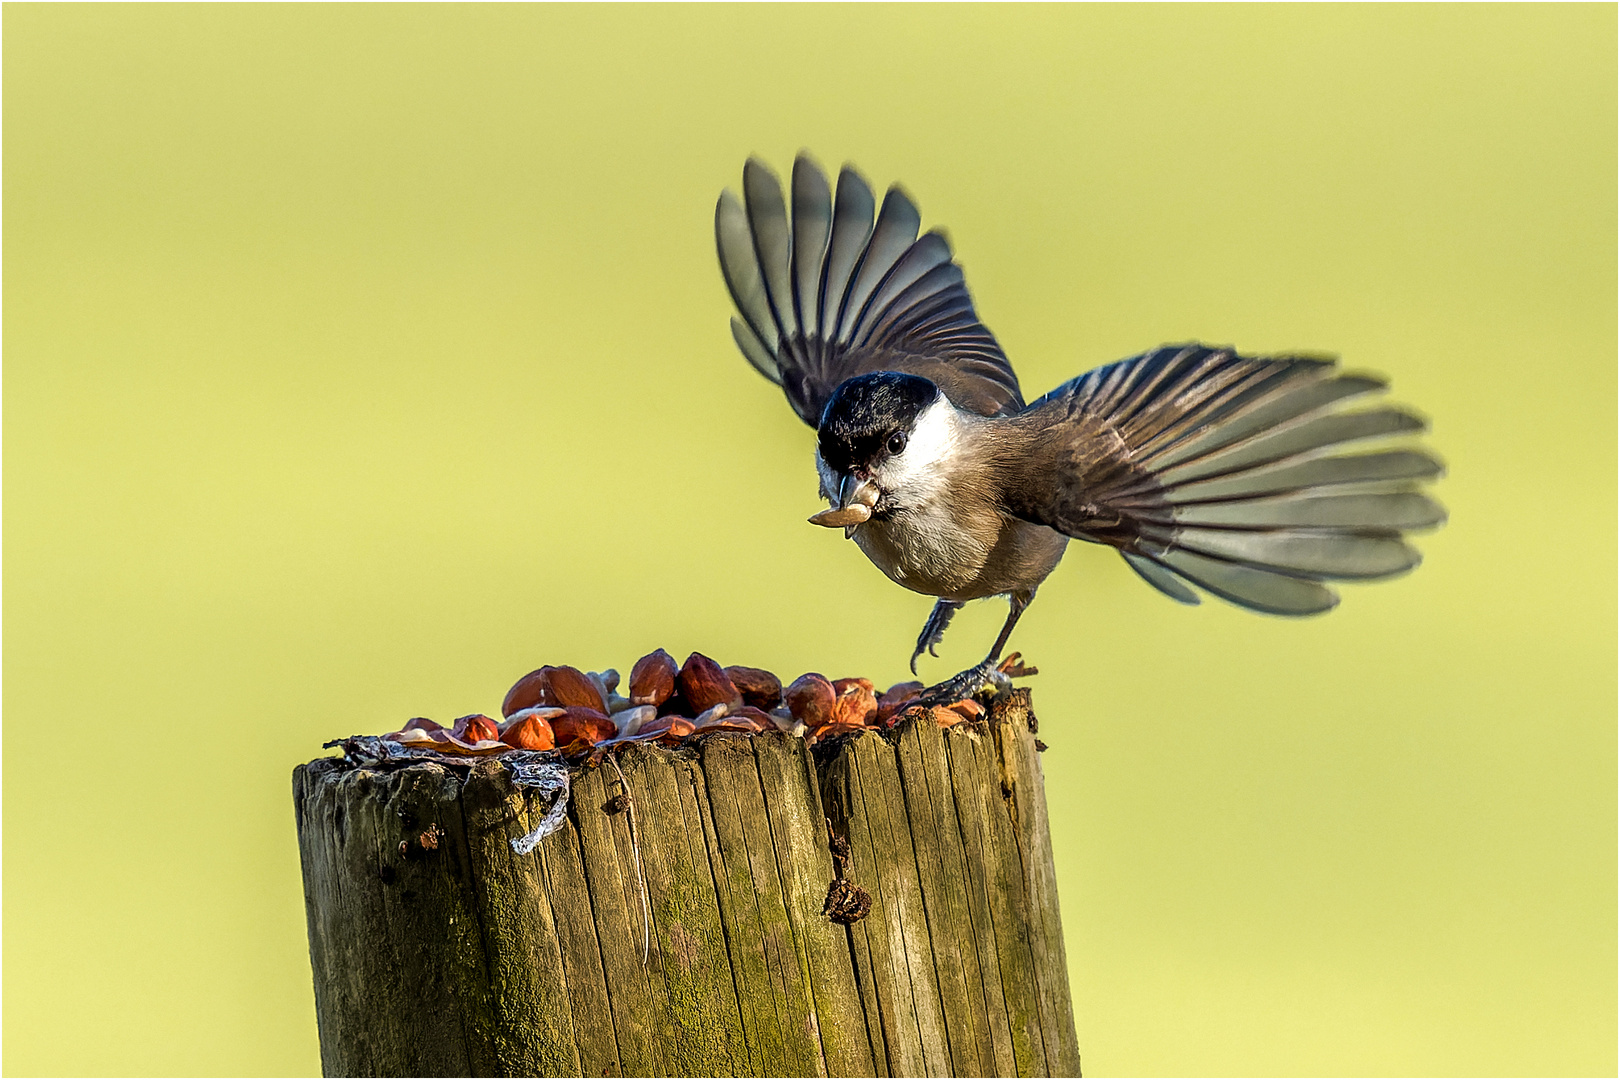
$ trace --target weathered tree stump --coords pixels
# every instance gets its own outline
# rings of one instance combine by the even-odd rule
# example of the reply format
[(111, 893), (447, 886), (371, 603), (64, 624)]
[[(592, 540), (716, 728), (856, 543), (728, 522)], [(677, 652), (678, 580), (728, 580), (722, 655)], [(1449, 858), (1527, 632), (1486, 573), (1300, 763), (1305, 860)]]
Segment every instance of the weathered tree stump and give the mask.
[(542, 798), (516, 790), (496, 758), (460, 770), (427, 763), (372, 770), (325, 758), (295, 769), (294, 783), (323, 1071), (328, 1075), (1079, 1075), (1041, 774), (1026, 690), (999, 698), (985, 722), (949, 728), (908, 719), (885, 735), (870, 731), (811, 750), (790, 735), (717, 733), (678, 749), (630, 744), (609, 764), (576, 773), (566, 823), (526, 856), (510, 847), (547, 809)]

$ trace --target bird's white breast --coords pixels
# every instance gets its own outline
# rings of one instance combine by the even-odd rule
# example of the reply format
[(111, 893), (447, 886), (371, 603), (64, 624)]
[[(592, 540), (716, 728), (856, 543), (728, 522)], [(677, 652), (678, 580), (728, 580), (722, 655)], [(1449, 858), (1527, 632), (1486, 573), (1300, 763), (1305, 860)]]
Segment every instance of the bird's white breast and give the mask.
[[(942, 396), (917, 417), (905, 451), (886, 460), (873, 476), (889, 505), (888, 513), (859, 527), (853, 536), (864, 552), (891, 579), (908, 588), (935, 596), (972, 591), (1000, 529), (999, 514), (975, 501), (956, 481), (971, 464), (972, 440), (967, 420)], [(979, 517), (978, 528), (966, 527)]]
[[(1066, 541), (1059, 533), (1005, 515), (982, 480), (984, 418), (960, 413), (942, 397), (917, 417), (906, 449), (877, 466), (873, 478), (882, 492), (876, 517), (854, 528), (853, 538), (866, 556), (894, 582), (919, 593), (963, 601), (1036, 587), (1059, 561)], [(837, 490), (838, 476), (816, 455), (824, 493)]]

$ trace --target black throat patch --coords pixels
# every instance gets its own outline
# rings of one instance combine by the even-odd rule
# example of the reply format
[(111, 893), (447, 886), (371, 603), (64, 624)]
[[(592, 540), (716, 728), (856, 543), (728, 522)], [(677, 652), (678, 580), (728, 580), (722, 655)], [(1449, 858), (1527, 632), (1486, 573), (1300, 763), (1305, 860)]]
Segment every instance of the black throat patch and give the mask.
[(887, 441), (896, 432), (910, 432), (918, 416), (937, 398), (939, 392), (933, 381), (917, 376), (889, 370), (852, 377), (838, 386), (824, 408), (818, 427), (818, 441), (821, 457), (830, 466), (842, 472), (872, 463), (882, 455)]

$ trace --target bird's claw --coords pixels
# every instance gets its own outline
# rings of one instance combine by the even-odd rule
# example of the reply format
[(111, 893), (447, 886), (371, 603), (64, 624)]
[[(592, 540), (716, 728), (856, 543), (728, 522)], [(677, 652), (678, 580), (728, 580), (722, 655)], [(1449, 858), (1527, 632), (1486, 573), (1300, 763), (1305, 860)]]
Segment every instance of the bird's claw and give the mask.
[(940, 599), (932, 610), (917, 640), (915, 649), (910, 662), (910, 668), (913, 675), (917, 674), (916, 662), (926, 651), (930, 656), (939, 657), (935, 647), (941, 643), (944, 634), (955, 613), (962, 605), (958, 602)]
[(992, 688), (998, 693), (1011, 688), (1011, 678), (998, 670), (994, 662), (988, 660), (921, 692), (914, 704), (926, 706), (944, 705), (976, 696), (987, 688)]

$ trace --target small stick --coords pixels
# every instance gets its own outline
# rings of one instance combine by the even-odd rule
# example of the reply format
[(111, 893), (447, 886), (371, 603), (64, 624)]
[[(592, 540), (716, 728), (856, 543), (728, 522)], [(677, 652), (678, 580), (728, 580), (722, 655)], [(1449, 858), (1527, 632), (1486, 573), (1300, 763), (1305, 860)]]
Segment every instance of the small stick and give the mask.
[(610, 754), (606, 758), (612, 765), (621, 785), (626, 803), (627, 822), (637, 871), (644, 925), (643, 966), (646, 967), (650, 958), (650, 904), (645, 883), (637, 835), (635, 813), (635, 805), (626, 780), (615, 757)]

